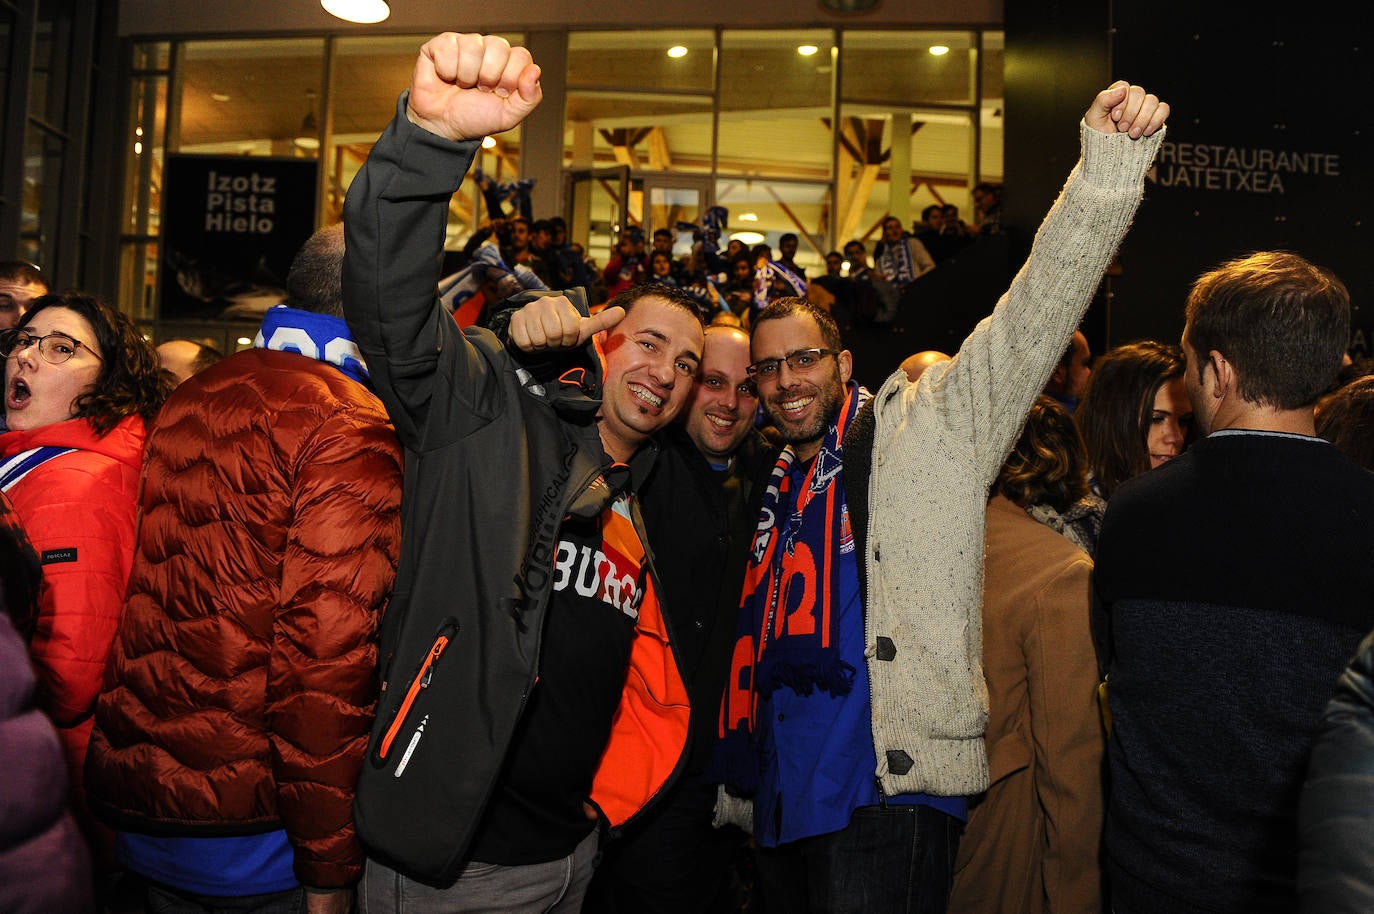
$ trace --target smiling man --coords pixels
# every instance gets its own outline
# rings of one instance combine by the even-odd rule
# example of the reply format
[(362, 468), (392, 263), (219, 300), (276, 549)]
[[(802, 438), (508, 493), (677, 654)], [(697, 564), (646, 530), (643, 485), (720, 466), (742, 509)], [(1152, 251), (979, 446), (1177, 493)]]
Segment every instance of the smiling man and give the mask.
[(724, 884), (733, 855), (745, 836), (737, 829), (712, 828), (715, 786), (703, 777), (716, 731), (716, 720), (729, 662), (750, 535), (762, 495), (759, 485), (777, 452), (756, 429), (757, 392), (747, 370), (750, 363), (749, 335), (737, 327), (713, 326), (706, 329), (702, 363), (684, 414), (661, 434), (662, 449), (647, 482), (639, 490), (666, 613), (677, 638), (678, 656), (691, 698), (691, 746), (680, 780), (641, 821), (632, 824), (605, 847), (584, 911), (644, 911), (675, 914), (704, 911)]
[(1036, 236), (1032, 254), (990, 316), (979, 324), (950, 361), (930, 367), (914, 382), (898, 369), (872, 398), (852, 378), (852, 360), (830, 315), (803, 299), (777, 299), (754, 319), (751, 372), (767, 411), (786, 444), (767, 482), (751, 548), (713, 771), (733, 797), (752, 799), (752, 807), (722, 798), (721, 813), (752, 828), (758, 846), (758, 892), (770, 910), (849, 912), (941, 911), (945, 908), (966, 798), (987, 788), (987, 692), (981, 668), (981, 609), (986, 495), (1030, 409), (1073, 334), (1140, 200), (1145, 172), (1161, 141), (1168, 105), (1121, 80), (1096, 95), (1079, 125), (1083, 156)]
[(702, 355), (703, 331), (693, 299), (660, 284), (630, 290), (590, 318), (583, 293), (529, 293), (512, 301), (527, 305), (494, 328), (458, 328), (435, 297), (448, 203), (485, 137), (517, 126), (539, 104), (539, 70), (525, 50), (494, 36), (445, 33), (425, 43), (394, 118), (350, 187), (346, 203), (345, 312), (406, 452), (402, 551), (397, 588), (382, 626), (382, 695), (355, 807), (358, 831), (371, 855), (359, 900), (362, 911), (578, 911), (597, 850), (597, 819), (622, 826), (670, 784), (688, 745), (689, 700), (671, 623), (659, 606), (660, 587), (636, 495), (656, 455), (649, 440), (686, 406)]

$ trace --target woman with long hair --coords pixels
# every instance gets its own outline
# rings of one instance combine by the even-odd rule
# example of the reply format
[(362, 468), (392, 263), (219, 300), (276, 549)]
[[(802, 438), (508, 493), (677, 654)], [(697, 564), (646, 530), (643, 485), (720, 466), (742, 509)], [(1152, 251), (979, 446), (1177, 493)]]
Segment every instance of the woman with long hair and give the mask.
[(16, 620), (27, 638), (38, 681), (40, 703), (56, 725), (68, 762), (75, 812), (93, 844), (98, 868), (110, 869), (108, 833), (94, 826), (83, 800), (82, 769), (106, 662), (113, 642), (133, 557), (137, 493), (146, 428), (173, 387), (170, 376), (160, 370), (155, 351), (128, 317), (92, 296), (73, 293), (37, 298), (15, 328), (0, 332), (0, 357), (4, 358), (6, 430), (0, 436), (0, 489), (8, 496), (33, 546), (42, 559), (44, 583), (35, 617)]
[(1101, 912), (1102, 906), (1099, 859), (1104, 800), (1101, 777), (1104, 737), (1096, 704), (1097, 668), (1089, 621), (1091, 562), (1085, 530), (1068, 520), (1088, 499), (1086, 456), (1072, 417), (1052, 397), (1041, 395), (1031, 409), (1022, 433), (991, 489), (986, 516), (985, 585), (982, 617), (983, 672), (989, 695), (986, 741), (990, 783), (986, 792), (970, 801), (965, 831), (958, 847), (948, 914), (1030, 914), (1044, 911)]
[(1106, 352), (1093, 367), (1085, 393), (1075, 416), (1088, 452), (1092, 489), (1107, 500), (1122, 483), (1181, 454), (1188, 442), (1194, 412), (1184, 381), (1185, 361), (1181, 346), (1150, 340), (1125, 343)]

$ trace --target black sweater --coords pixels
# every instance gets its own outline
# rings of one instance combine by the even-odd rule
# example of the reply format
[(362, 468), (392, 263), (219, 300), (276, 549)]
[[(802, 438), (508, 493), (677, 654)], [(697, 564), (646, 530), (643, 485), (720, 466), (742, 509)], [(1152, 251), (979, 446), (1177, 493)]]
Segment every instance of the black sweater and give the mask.
[(1094, 621), (1100, 661), (1108, 673), (1113, 732), (1108, 748), (1107, 858), (1114, 902), (1121, 911), (1294, 911), (1297, 799), (1315, 728), (1339, 676), (1364, 633), (1374, 627), (1374, 477), (1319, 439), (1257, 433), (1223, 433), (1198, 442), (1185, 455), (1124, 485), (1109, 503), (1096, 556)]

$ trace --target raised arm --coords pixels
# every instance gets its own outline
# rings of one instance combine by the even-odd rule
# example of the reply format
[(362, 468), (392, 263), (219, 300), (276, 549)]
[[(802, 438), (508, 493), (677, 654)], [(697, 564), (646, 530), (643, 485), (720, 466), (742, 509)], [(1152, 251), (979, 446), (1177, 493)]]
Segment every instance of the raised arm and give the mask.
[[(479, 415), (485, 369), (436, 298), (449, 205), (484, 136), (515, 128), (540, 101), (539, 70), (526, 51), (494, 36), (446, 33), (427, 41), (416, 60), (409, 90), (401, 96), (396, 117), (381, 136), (350, 187), (345, 206), (346, 247), (343, 290), (346, 317), (399, 436), (408, 447), (422, 447), (430, 427), (430, 405), (440, 402), (448, 415), (461, 419), (464, 408)], [(441, 356), (451, 360), (445, 372), (439, 372)], [(447, 386), (436, 392), (440, 377)]]
[(929, 371), (914, 385), (899, 370), (885, 382), (876, 402), (880, 435), (899, 424), (920, 398), (928, 399), (945, 427), (959, 430), (972, 447), (970, 454), (979, 477), (990, 482), (999, 469), (1035, 396), (1040, 392), (1091, 301), (1104, 272), (1126, 232), (1143, 195), (1144, 177), (1162, 140), (1170, 107), (1142, 88), (1120, 80), (1097, 94), (1083, 116), (1080, 132), (1082, 156), (1036, 234), (1031, 254), (994, 310), (965, 340), (956, 358), (942, 369)]
[(435, 36), (422, 47), (414, 68), (406, 113), (411, 122), (437, 136), (459, 142), (475, 140), (511, 129), (521, 123), (541, 101), (540, 70), (524, 47), (511, 47), (502, 37), (451, 33)]

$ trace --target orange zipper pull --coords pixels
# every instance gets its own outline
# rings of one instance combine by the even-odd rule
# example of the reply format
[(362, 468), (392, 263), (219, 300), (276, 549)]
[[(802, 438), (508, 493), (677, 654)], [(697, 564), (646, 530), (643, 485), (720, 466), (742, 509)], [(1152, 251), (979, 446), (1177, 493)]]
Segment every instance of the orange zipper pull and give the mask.
[(432, 678), (435, 664), (449, 643), (449, 636), (440, 634), (427, 655), (419, 673), (412, 682), (392, 724), (388, 729), (383, 739), (378, 755), (379, 759), (385, 759), (395, 738), (403, 725), (414, 702), (422, 689), (428, 687)]

